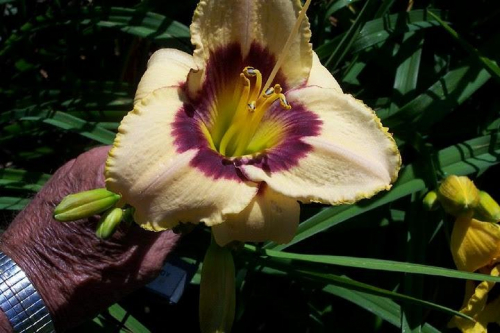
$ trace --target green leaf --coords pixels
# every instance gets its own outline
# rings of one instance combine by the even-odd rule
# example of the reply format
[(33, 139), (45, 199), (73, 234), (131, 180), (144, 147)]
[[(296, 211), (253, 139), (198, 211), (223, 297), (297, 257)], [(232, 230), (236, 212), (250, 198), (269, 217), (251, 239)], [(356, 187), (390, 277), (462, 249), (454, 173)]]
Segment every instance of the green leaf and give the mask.
[[(479, 64), (475, 58), (471, 57), (462, 63), (459, 67), (452, 70), (447, 73), (435, 82), (431, 87), (398, 110), (382, 109), (377, 111), (378, 116), (383, 120), (385, 125), (391, 128), (399, 126), (404, 126), (409, 123), (413, 123), (416, 130), (422, 131), (427, 129), (457, 107), (467, 100), (480, 88), (489, 80), (491, 76), (483, 65)], [(500, 45), (500, 38), (496, 38), (485, 44), (484, 48), (493, 48)]]
[(66, 10), (62, 15), (55, 15), (50, 12), (46, 14), (37, 16), (34, 20), (22, 25), (20, 29), (8, 38), (0, 49), (0, 58), (12, 50), (15, 45), (21, 41), (29, 37), (35, 32), (46, 29), (60, 28), (64, 28), (65, 25), (76, 24), (90, 25), (95, 24), (98, 26), (118, 29), (123, 32), (140, 37), (154, 40), (158, 42), (173, 42), (175, 46), (188, 50), (190, 49), (189, 42), (189, 28), (181, 23), (159, 14), (147, 12), (143, 12), (139, 10), (120, 7), (79, 7), (75, 9)]
[(457, 311), (428, 301), (417, 299), (413, 297), (390, 291), (344, 277), (331, 274), (325, 274), (307, 271), (297, 270), (302, 274), (304, 278), (309, 278), (313, 280), (335, 285), (358, 291), (363, 291), (375, 295), (389, 297), (389, 298), (413, 304), (434, 310), (440, 311), (449, 314), (472, 320), (472, 318)]
[[(409, 12), (403, 12), (391, 15), (366, 22), (351, 46), (350, 52), (354, 54), (364, 50), (370, 47), (386, 41), (390, 38), (393, 38), (408, 32), (424, 30), (440, 24), (424, 10), (414, 10)], [(345, 35), (342, 35), (320, 46), (315, 50), (322, 61), (328, 58), (335, 49)], [(435, 13), (443, 19), (446, 19), (445, 12), (436, 10)]]
[(375, 18), (379, 18), (384, 16), (389, 10), (392, 6), (395, 0), (382, 0), (382, 3), (378, 9), (375, 15)]
[(142, 324), (134, 317), (117, 303), (108, 308), (109, 314), (118, 321), (122, 324), (122, 326), (128, 329), (132, 332), (137, 333), (148, 333), (152, 332)]
[(341, 40), (333, 51), (328, 58), (324, 64), (324, 67), (336, 69), (340, 63), (343, 59), (348, 53), (352, 45), (364, 23), (367, 21), (369, 15), (371, 15), (371, 8), (373, 7), (377, 0), (367, 0), (367, 1), (355, 21), (349, 29), (344, 35)]
[[(310, 255), (269, 250), (263, 250), (262, 255), (272, 258), (287, 259), (294, 261), (348, 267), (352, 267), (364, 269), (385, 271), (425, 275), (481, 281), (500, 282), (500, 277), (477, 273), (473, 273), (444, 268), (418, 264), (385, 260), (368, 258), (361, 258), (340, 256), (318, 255)], [(255, 251), (255, 249), (247, 244), (246, 248)], [(293, 262), (289, 264), (293, 267)]]
[[(98, 26), (118, 29), (123, 32), (144, 38), (152, 39), (158, 41), (173, 39), (188, 39), (190, 36), (189, 28), (186, 26), (176, 21), (170, 19), (165, 16), (155, 13), (148, 12), (144, 13), (130, 9), (115, 7), (111, 9), (109, 16), (105, 17), (100, 17), (103, 19), (97, 23)], [(83, 24), (92, 22), (84, 20)]]
[(12, 169), (7, 168), (5, 169), (0, 169), (0, 185), (10, 184), (15, 183), (30, 184), (39, 186), (43, 186), (49, 179), (51, 176), (45, 173), (28, 171), (24, 170)]
[(4, 119), (17, 119), (27, 121), (39, 121), (56, 127), (60, 129), (67, 130), (78, 133), (83, 136), (104, 144), (110, 144), (114, 141), (115, 133), (104, 128), (95, 123), (89, 122), (66, 113), (58, 111), (45, 110), (45, 111), (34, 108), (35, 109), (17, 110), (3, 113), (0, 117), (0, 122)]
[(338, 11), (353, 4), (354, 3), (360, 1), (358, 0), (339, 0), (331, 2), (328, 6), (323, 19), (327, 20), (330, 18), (329, 17)]
[(429, 10), (429, 14), (436, 19), (443, 28), (450, 34), (452, 38), (459, 42), (460, 45), (473, 57), (479, 61), (490, 74), (497, 79), (500, 79), (500, 67), (492, 60), (486, 57), (479, 51), (470, 44), (457, 33), (454, 29), (441, 19), (435, 14)]
[[(401, 322), (400, 318), (401, 314), (401, 307), (396, 303), (387, 298), (370, 294), (360, 291), (353, 290), (333, 285), (328, 285), (323, 288), (324, 292), (340, 297), (355, 304), (368, 311), (378, 316), (384, 320), (397, 327), (401, 327)], [(422, 325), (422, 333), (437, 333), (441, 332), (429, 324), (427, 323)]]
[(364, 283), (342, 276), (326, 273), (319, 273), (291, 265), (287, 262), (280, 259), (273, 260), (259, 259), (259, 265), (268, 266), (275, 269), (285, 271), (289, 275), (297, 278), (315, 281), (324, 284), (337, 286), (352, 290), (359, 291), (373, 295), (385, 297), (413, 304), (434, 310), (440, 311), (449, 314), (473, 320), (471, 318), (464, 314), (454, 310), (428, 301), (422, 300), (395, 292), (387, 290)]
[(405, 34), (400, 48), (397, 53), (396, 57), (403, 58), (400, 64), (397, 68), (393, 88), (394, 91), (392, 101), (393, 108), (395, 109), (406, 99), (416, 90), (420, 65), (422, 50), (424, 39), (422, 35), (414, 32)]
[(15, 197), (0, 197), (0, 210), (21, 210), (31, 201), (30, 199)]

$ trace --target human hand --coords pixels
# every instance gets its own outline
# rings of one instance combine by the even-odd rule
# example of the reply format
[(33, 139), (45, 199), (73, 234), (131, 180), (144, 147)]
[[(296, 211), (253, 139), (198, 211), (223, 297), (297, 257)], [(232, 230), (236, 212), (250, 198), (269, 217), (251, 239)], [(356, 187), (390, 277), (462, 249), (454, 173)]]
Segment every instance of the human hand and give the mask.
[(135, 225), (128, 227), (123, 224), (109, 240), (102, 240), (94, 235), (98, 219), (94, 217), (74, 222), (57, 222), (52, 217), (54, 208), (66, 195), (96, 188), (104, 187), (103, 170), (109, 147), (101, 147), (92, 150), (67, 163), (57, 171), (27, 207), (18, 215), (5, 232), (0, 243), (0, 250), (12, 258), (25, 272), (43, 299), (51, 314), (55, 327), (58, 331), (73, 327), (84, 320), (92, 317), (127, 294), (148, 282), (158, 274), (166, 257), (177, 243), (179, 236), (170, 231), (156, 233), (143, 230)]

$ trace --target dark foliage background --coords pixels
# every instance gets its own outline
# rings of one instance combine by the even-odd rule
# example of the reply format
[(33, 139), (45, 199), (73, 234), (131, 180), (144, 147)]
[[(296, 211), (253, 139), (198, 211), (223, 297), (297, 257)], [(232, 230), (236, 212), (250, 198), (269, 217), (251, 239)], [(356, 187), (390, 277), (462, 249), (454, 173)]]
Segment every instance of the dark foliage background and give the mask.
[[(301, 226), (294, 241), (286, 247), (270, 243), (258, 248), (247, 246), (235, 252), (238, 287), (235, 332), (396, 332), (444, 332), (452, 310), (460, 309), (465, 277), (454, 271), (446, 271), (449, 277), (438, 277), (432, 266), (454, 269), (449, 249), (449, 235), (454, 221), (440, 210), (430, 213), (423, 211), (421, 201), (424, 194), (448, 174), (469, 175), (481, 189), (500, 199), (497, 177), (500, 146), (498, 135), (500, 71), (497, 65), (500, 45), (500, 6), (496, 0), (465, 1), (337, 0), (314, 0), (308, 15), (313, 28), (313, 45), (323, 63), (329, 68), (345, 90), (370, 105), (394, 134), (402, 153), (404, 165), (400, 178), (391, 191), (353, 206), (324, 207), (319, 205), (303, 206)], [(190, 52), (189, 25), (197, 1), (46, 1), (0, 0), (0, 221), (5, 226), (62, 163), (95, 146), (111, 143), (121, 118), (131, 109), (134, 92), (150, 55), (158, 48), (171, 47)], [(179, 304), (170, 306), (167, 301), (144, 290), (137, 292), (82, 327), (78, 331), (196, 331), (199, 274), (195, 274)], [(198, 227), (186, 238), (177, 254), (185, 262), (199, 264), (210, 238), (206, 230)], [(377, 262), (369, 257), (394, 261), (385, 272)], [(424, 264), (412, 271), (404, 262)], [(328, 256), (300, 257), (297, 253)], [(290, 254), (280, 257), (285, 248)]]

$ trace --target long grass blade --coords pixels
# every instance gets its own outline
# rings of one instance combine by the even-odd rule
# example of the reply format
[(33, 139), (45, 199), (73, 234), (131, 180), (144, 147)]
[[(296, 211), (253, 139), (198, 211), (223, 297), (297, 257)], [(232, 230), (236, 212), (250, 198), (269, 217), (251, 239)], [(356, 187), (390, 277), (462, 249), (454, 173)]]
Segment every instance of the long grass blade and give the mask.
[[(414, 274), (435, 276), (480, 281), (500, 282), (500, 277), (491, 276), (485, 274), (465, 272), (456, 270), (419, 264), (368, 258), (361, 258), (340, 256), (320, 255), (311, 255), (269, 250), (263, 250), (262, 255), (271, 258), (286, 259), (294, 261), (318, 264), (339, 266), (348, 267), (352, 267), (364, 269), (385, 271)], [(325, 267), (317, 265), (319, 272)], [(246, 248), (255, 251), (251, 246), (247, 245)]]
[(369, 16), (371, 13), (370, 9), (373, 7), (377, 0), (368, 0), (359, 14), (355, 21), (331, 54), (328, 58), (324, 64), (327, 68), (333, 69), (337, 68), (339, 64), (349, 51), (352, 45), (363, 25), (367, 21)]

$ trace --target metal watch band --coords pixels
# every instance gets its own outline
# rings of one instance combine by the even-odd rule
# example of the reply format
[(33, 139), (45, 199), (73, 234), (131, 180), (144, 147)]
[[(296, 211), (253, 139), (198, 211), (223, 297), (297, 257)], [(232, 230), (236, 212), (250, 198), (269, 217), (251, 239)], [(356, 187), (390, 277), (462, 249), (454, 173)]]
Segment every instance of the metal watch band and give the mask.
[(55, 332), (53, 324), (49, 313), (42, 299), (34, 287), (25, 274), (13, 260), (0, 251), (0, 307), (3, 311), (13, 327), (14, 332), (24, 332), (28, 333), (37, 332), (44, 333)]

